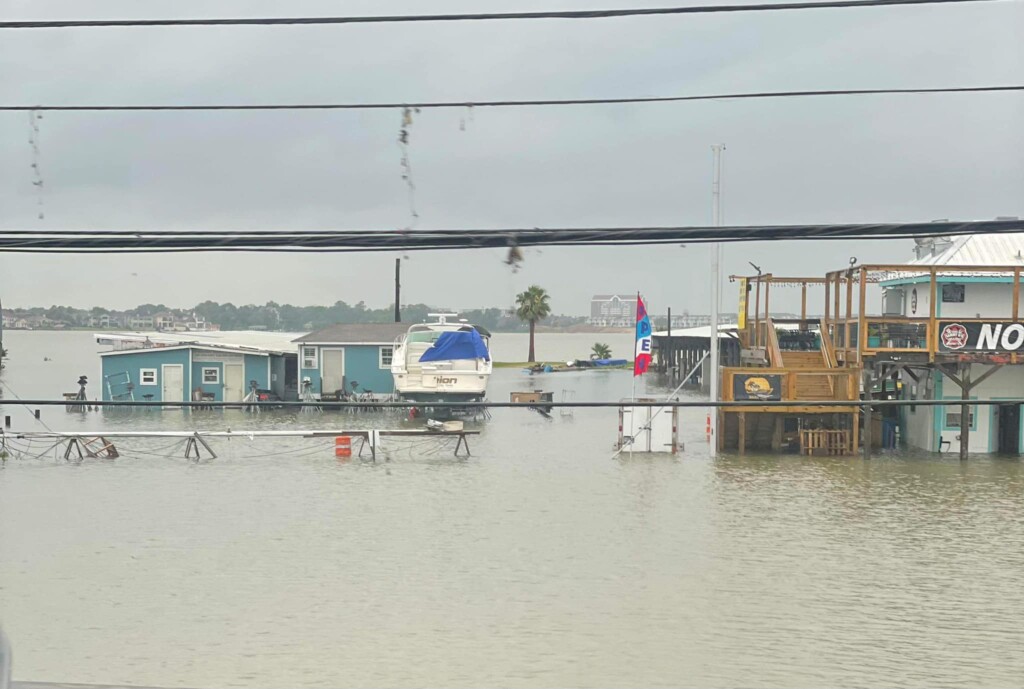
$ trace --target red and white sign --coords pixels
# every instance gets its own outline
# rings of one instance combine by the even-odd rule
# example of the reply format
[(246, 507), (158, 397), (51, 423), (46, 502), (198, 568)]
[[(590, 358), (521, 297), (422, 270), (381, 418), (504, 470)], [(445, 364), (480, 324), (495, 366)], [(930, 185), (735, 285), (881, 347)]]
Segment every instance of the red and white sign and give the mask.
[(969, 337), (968, 331), (962, 324), (956, 323), (952, 323), (942, 328), (940, 335), (941, 342), (944, 348), (950, 350), (961, 350), (967, 345)]

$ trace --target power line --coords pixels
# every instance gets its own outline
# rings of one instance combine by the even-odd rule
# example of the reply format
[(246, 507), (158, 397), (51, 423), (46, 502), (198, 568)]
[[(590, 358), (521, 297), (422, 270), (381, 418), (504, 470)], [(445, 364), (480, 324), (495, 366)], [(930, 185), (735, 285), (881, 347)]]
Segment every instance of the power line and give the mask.
[(822, 9), (995, 2), (1002, 0), (827, 0), (822, 2), (802, 3), (787, 2), (777, 3), (684, 6), (680, 7), (553, 11), (456, 14), (319, 17), (229, 18), (172, 19), (117, 19), (0, 21), (0, 29), (131, 27), (315, 25), (345, 24), (439, 22), (543, 19), (593, 19), (695, 14), (805, 10)]
[(1024, 91), (1024, 85), (914, 88), (842, 89), (751, 92), (671, 96), (603, 98), (518, 100), (407, 102), (260, 104), (162, 105), (22, 105), (0, 106), (0, 111), (61, 112), (149, 111), (264, 111), (287, 110), (354, 110), (415, 108), (422, 109), (559, 106), (635, 104), (700, 101), (879, 95), (912, 94), (944, 94)]
[(156, 232), (151, 231), (39, 230), (0, 230), (0, 252), (40, 253), (285, 252), (334, 252), (417, 251), (545, 246), (633, 246), (686, 243), (772, 241), (784, 240), (897, 239), (927, 236), (955, 236), (978, 233), (1024, 232), (1024, 221), (1000, 219), (992, 221), (790, 225), (601, 228), (420, 230), (215, 231), (211, 230)]

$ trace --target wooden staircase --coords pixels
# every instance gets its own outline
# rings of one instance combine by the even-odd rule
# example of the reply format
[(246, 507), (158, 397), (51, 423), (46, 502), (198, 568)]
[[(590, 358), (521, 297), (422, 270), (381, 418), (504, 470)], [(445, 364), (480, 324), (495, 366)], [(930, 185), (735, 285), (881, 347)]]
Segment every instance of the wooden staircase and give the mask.
[(784, 367), (798, 373), (795, 392), (797, 399), (801, 401), (814, 400), (834, 400), (834, 392), (828, 376), (808, 374), (800, 375), (800, 369), (825, 369), (829, 368), (824, 355), (821, 351), (786, 351), (782, 353), (782, 362)]

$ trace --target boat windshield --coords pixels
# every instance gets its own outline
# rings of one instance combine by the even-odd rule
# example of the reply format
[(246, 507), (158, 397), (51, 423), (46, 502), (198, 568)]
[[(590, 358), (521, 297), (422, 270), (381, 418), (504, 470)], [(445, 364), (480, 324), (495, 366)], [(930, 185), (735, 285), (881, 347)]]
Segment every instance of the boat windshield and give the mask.
[(418, 331), (410, 332), (407, 339), (409, 343), (426, 342), (434, 342), (439, 338), (443, 331), (424, 330), (426, 331)]

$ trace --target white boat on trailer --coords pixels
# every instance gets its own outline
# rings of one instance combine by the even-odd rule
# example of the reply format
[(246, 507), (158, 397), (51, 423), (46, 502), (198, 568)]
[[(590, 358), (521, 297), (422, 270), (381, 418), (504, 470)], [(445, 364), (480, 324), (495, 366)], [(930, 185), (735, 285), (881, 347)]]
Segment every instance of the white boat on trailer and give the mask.
[(392, 363), (392, 370), (396, 392), (402, 400), (424, 405), (442, 405), (446, 403), (479, 401), (485, 398), (487, 385), (493, 366), (490, 354), (490, 333), (485, 329), (457, 319), (457, 314), (429, 314), (435, 321), (411, 326), (406, 334), (396, 340)]

